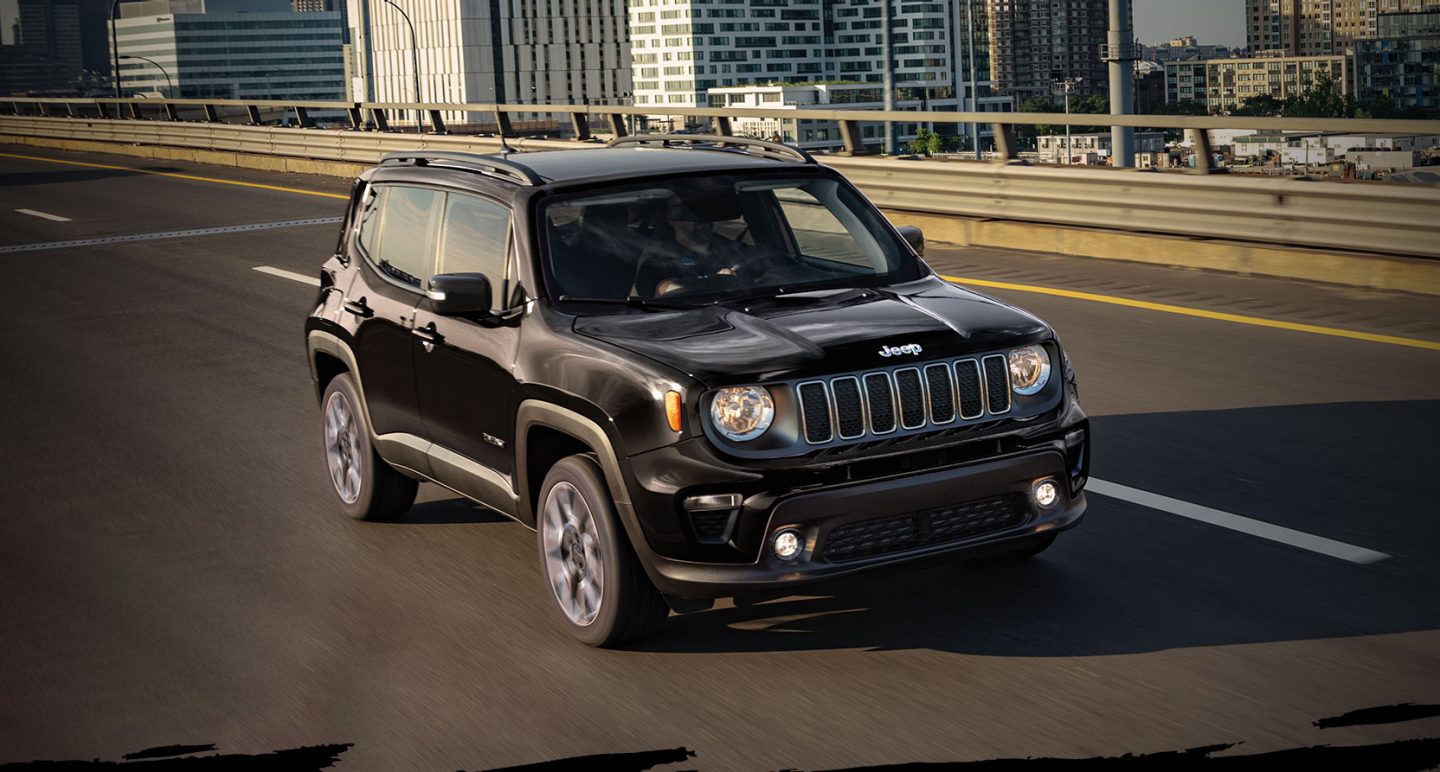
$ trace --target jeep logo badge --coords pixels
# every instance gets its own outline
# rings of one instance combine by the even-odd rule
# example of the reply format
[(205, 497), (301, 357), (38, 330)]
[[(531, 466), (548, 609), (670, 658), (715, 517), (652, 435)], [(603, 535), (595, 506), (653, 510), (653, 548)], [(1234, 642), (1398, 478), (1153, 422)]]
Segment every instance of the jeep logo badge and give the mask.
[(879, 355), (886, 358), (904, 355), (919, 355), (922, 351), (922, 347), (918, 344), (908, 344), (900, 346), (883, 346), (879, 351)]

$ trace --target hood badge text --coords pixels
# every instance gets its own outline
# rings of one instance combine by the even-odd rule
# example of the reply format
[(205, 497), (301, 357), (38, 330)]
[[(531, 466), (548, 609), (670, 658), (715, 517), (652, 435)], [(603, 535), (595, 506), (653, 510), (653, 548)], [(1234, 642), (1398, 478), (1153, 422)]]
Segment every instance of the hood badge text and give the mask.
[(879, 352), (880, 356), (886, 358), (904, 355), (919, 355), (923, 349), (919, 344), (907, 344), (900, 346), (882, 346)]

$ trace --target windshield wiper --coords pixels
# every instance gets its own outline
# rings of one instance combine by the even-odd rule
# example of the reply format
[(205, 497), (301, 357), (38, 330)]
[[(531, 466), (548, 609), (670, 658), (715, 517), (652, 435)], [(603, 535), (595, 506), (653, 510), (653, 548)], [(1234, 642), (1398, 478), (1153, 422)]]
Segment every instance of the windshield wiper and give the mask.
[(658, 310), (678, 310), (699, 308), (710, 304), (694, 304), (643, 298), (638, 296), (632, 296), (621, 298), (584, 297), (562, 294), (557, 299), (561, 302), (588, 303), (618, 305), (636, 308)]

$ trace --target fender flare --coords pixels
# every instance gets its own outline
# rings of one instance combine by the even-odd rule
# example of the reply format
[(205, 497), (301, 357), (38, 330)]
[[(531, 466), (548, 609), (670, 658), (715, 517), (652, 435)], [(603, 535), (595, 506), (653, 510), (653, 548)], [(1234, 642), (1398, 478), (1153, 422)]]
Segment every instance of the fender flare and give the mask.
[(522, 402), (517, 411), (515, 442), (516, 452), (515, 460), (517, 492), (521, 497), (522, 509), (531, 519), (531, 525), (538, 528), (538, 521), (530, 506), (530, 490), (542, 482), (528, 480), (528, 436), (531, 428), (538, 426), (561, 432), (583, 442), (595, 451), (622, 525), (646, 572), (654, 580), (652, 562), (653, 553), (635, 514), (617, 453), (609, 435), (599, 423), (583, 414), (547, 401), (532, 398)]

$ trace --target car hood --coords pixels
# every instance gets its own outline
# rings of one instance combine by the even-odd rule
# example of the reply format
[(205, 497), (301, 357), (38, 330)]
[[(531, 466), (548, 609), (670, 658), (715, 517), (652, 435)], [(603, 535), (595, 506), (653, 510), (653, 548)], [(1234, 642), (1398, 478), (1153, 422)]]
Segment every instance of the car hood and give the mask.
[(1050, 329), (1036, 317), (998, 300), (953, 285), (933, 276), (914, 282), (882, 288), (827, 290), (673, 311), (612, 314), (576, 317), (574, 331), (661, 362), (712, 386), (749, 381), (778, 380), (904, 364), (977, 353), (1048, 338)]

